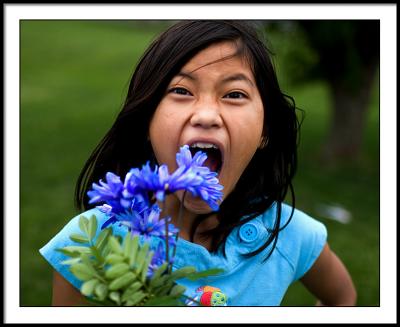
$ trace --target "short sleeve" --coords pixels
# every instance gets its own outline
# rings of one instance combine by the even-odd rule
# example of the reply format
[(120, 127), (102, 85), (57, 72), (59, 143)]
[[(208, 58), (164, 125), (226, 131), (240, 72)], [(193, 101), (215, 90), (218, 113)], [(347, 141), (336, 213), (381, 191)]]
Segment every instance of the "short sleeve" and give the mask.
[(70, 220), (48, 243), (39, 250), (40, 254), (49, 262), (51, 266), (76, 288), (80, 289), (82, 282), (71, 273), (69, 269), (69, 265), (62, 264), (63, 261), (71, 258), (56, 250), (57, 249), (72, 245), (81, 245), (72, 241), (69, 236), (74, 233), (83, 234), (79, 227), (79, 219), (82, 215), (89, 219), (93, 215), (97, 216), (98, 224), (97, 234), (101, 231), (101, 226), (108, 217), (98, 209), (92, 209), (90, 210), (78, 215)]
[(312, 266), (321, 253), (327, 241), (327, 230), (324, 224), (305, 214), (301, 212), (296, 216), (297, 223), (301, 223), (303, 233), (299, 236), (300, 246), (300, 252), (298, 258), (294, 279), (297, 280), (304, 276), (304, 275)]
[[(295, 208), (291, 221), (289, 223), (279, 234), (277, 246), (278, 251), (283, 255), (293, 269), (293, 281), (300, 279), (312, 266), (321, 253), (327, 241), (327, 229), (323, 223), (311, 217), (305, 213)], [(293, 208), (288, 205), (284, 204), (282, 206), (282, 218), (281, 227), (285, 224), (289, 218)]]

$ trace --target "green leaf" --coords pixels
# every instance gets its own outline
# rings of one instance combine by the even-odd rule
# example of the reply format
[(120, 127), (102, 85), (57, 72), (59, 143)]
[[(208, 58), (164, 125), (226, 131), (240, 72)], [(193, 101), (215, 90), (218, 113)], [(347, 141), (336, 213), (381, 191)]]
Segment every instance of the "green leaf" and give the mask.
[(71, 265), (81, 262), (81, 260), (80, 256), (78, 257), (62, 261), (61, 264), (66, 265)]
[(194, 272), (189, 275), (186, 276), (186, 278), (192, 281), (195, 281), (201, 278), (217, 275), (223, 273), (224, 271), (223, 269), (215, 268), (211, 269), (209, 269), (204, 271), (198, 272)]
[(127, 301), (130, 296), (131, 296), (142, 287), (142, 284), (139, 282), (135, 282), (127, 288), (124, 292), (122, 296), (122, 301), (125, 302)]
[(90, 241), (91, 243), (92, 241), (96, 235), (98, 225), (96, 216), (94, 215), (93, 214), (90, 218), (88, 226), (88, 237)]
[(186, 288), (186, 287), (177, 284), (177, 285), (174, 286), (171, 290), (169, 294), (170, 296), (179, 297), (185, 292)]
[(137, 278), (135, 274), (133, 272), (129, 271), (127, 273), (113, 280), (109, 285), (109, 289), (113, 291), (116, 290), (123, 288), (134, 282)]
[(108, 244), (108, 240), (107, 238), (107, 242), (103, 248), (103, 249), (101, 253), (102, 257), (104, 257), (104, 258), (108, 256), (111, 252), (112, 254), (112, 251)]
[(104, 263), (104, 259), (101, 252), (94, 246), (90, 246), (90, 248), (91, 252), (96, 260), (99, 264), (103, 264)]
[(129, 260), (129, 265), (132, 267), (134, 265), (138, 251), (139, 245), (139, 236), (136, 236), (131, 239), (131, 245), (128, 256)]
[(141, 275), (141, 279), (143, 283), (144, 283), (146, 279), (149, 266), (151, 262), (152, 258), (154, 254), (154, 252), (150, 251), (148, 255), (146, 256), (144, 264), (142, 268)]
[(106, 284), (100, 283), (95, 288), (95, 294), (101, 302), (102, 301), (106, 299), (108, 292), (108, 288)]
[(118, 254), (112, 253), (111, 253), (106, 256), (105, 261), (110, 264), (114, 264), (123, 262), (124, 261), (124, 257)]
[(60, 252), (67, 256), (74, 258), (80, 257), (80, 253), (75, 251), (70, 251), (63, 248), (58, 248), (60, 249), (56, 249), (55, 251)]
[(130, 233), (126, 233), (126, 234), (123, 241), (123, 255), (126, 257), (128, 257), (131, 250), (131, 240), (132, 238)]
[(195, 273), (196, 272), (196, 268), (192, 266), (187, 266), (182, 268), (181, 268), (174, 271), (169, 274), (169, 279), (175, 281), (175, 280), (187, 277), (187, 276)]
[(159, 296), (155, 297), (154, 297), (144, 303), (143, 306), (174, 306), (185, 305), (179, 299), (179, 298), (168, 296)]
[(146, 294), (144, 292), (140, 291), (135, 293), (127, 300), (126, 305), (131, 306), (135, 306), (135, 305), (140, 303), (146, 296)]
[(154, 297), (143, 304), (143, 306), (161, 306), (165, 307), (170, 306), (184, 306), (184, 305), (183, 301), (179, 300), (181, 299), (174, 296), (165, 295), (167, 296), (160, 296)]
[(145, 259), (148, 254), (149, 250), (149, 243), (144, 243), (142, 247), (140, 249), (137, 255), (136, 262), (136, 270), (137, 274), (141, 274), (142, 268), (144, 267), (146, 259), (145, 261)]
[(67, 246), (65, 247), (60, 249), (56, 249), (56, 251), (60, 252), (68, 256), (73, 257), (77, 257), (84, 253), (89, 254), (91, 253), (90, 248), (83, 246)]
[(109, 237), (108, 243), (111, 249), (114, 253), (123, 255), (123, 250), (120, 244), (120, 243), (116, 237), (112, 235), (112, 236)]
[(71, 234), (70, 237), (71, 240), (78, 243), (88, 243), (89, 241), (89, 240), (86, 236), (79, 234)]
[(90, 239), (89, 234), (89, 229), (88, 224), (89, 226), (89, 221), (85, 216), (81, 215), (79, 219), (79, 227), (84, 234)]
[[(167, 279), (166, 277), (165, 280), (160, 286), (156, 287), (153, 288), (152, 293), (158, 296), (163, 296), (169, 294), (169, 293), (174, 286), (175, 284)], [(169, 276), (164, 276), (167, 277)]]
[(160, 286), (163, 280), (164, 279), (160, 278), (161, 276), (166, 270), (168, 266), (168, 265), (166, 262), (159, 267), (157, 268), (151, 277), (149, 281), (149, 286), (150, 288)]
[(123, 275), (129, 271), (129, 265), (125, 263), (121, 262), (123, 263), (118, 263), (109, 268), (105, 273), (105, 277), (110, 279), (114, 279), (119, 277)]
[(149, 286), (152, 289), (156, 289), (161, 286), (165, 284), (169, 277), (168, 275), (162, 275), (164, 276), (159, 276), (156, 278), (152, 277), (150, 281)]
[(86, 296), (92, 296), (93, 293), (97, 284), (99, 283), (99, 280), (97, 279), (90, 279), (82, 284), (81, 289), (81, 293)]
[(108, 237), (112, 234), (112, 229), (110, 228), (106, 228), (100, 232), (96, 240), (95, 245), (99, 250), (100, 251), (102, 251), (104, 246), (107, 244)]
[(118, 305), (121, 305), (121, 296), (119, 292), (114, 291), (109, 293), (109, 298), (113, 301)]
[(87, 254), (82, 254), (81, 259), (82, 259), (82, 263), (85, 264), (94, 276), (101, 278), (95, 268), (94, 268), (92, 263), (89, 258)]
[(165, 263), (161, 265), (161, 266), (157, 268), (152, 277), (152, 279), (156, 279), (160, 277), (166, 270), (168, 266), (168, 264), (166, 261)]
[(91, 279), (96, 276), (97, 275), (93, 273), (92, 269), (85, 264), (83, 263), (76, 263), (70, 267), (70, 271), (79, 279), (83, 281), (86, 281)]

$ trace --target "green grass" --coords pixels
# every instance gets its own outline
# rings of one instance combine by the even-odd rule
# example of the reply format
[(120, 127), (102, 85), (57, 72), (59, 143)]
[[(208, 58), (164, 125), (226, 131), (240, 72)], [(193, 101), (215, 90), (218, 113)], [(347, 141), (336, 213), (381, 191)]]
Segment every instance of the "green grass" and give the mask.
[(133, 69), (141, 54), (157, 33), (157, 27), (139, 28), (125, 22), (35, 21), (22, 21), (21, 26), (21, 230), (21, 305), (49, 305), (51, 297), (51, 268), (40, 255), (38, 251), (76, 212), (73, 207), (73, 194), (75, 181), (85, 161), (94, 147), (109, 127), (121, 107)]
[[(377, 112), (378, 107), (374, 100), (371, 105), (365, 140), (365, 148), (362, 154), (362, 161), (346, 163), (331, 167), (322, 166), (319, 162), (317, 154), (323, 144), (329, 113), (326, 90), (320, 86), (311, 85), (310, 89), (306, 88), (295, 90), (293, 95), (301, 101), (305, 97), (312, 99), (307, 106), (306, 118), (303, 124), (301, 143), (299, 154), (299, 169), (294, 181), (297, 207), (320, 220), (328, 227), (328, 241), (331, 247), (346, 265), (352, 277), (358, 293), (358, 306), (379, 306), (379, 153)], [(351, 212), (352, 219), (348, 225), (321, 217), (317, 209), (318, 204), (337, 204)], [(303, 286), (297, 283), (290, 288), (282, 305), (312, 305), (316, 300), (306, 292)]]
[[(151, 41), (167, 24), (146, 24), (144, 28), (140, 24), (131, 22), (71, 21), (21, 21), (21, 119), (20, 123), (21, 139), (21, 198), (20, 234), (21, 238), (20, 260), (21, 264), (21, 306), (50, 306), (52, 269), (37, 250), (50, 240), (76, 213), (73, 207), (73, 193), (76, 179), (85, 161), (96, 144), (111, 125), (122, 105), (129, 81), (137, 60)], [(365, 138), (362, 162), (330, 168), (322, 167), (314, 156), (322, 145), (329, 121), (329, 95), (324, 83), (310, 83), (300, 86), (290, 85), (280, 72), (286, 92), (295, 97), (298, 106), (306, 111), (299, 157), (299, 170), (294, 182), (298, 207), (324, 222), (328, 229), (330, 245), (348, 267), (358, 291), (358, 305), (369, 306), (379, 305), (379, 150), (378, 127), (378, 92), (374, 92)], [(315, 209), (317, 203), (338, 203), (352, 212), (353, 220), (346, 225), (319, 217)], [(289, 290), (282, 304), (291, 306), (313, 305), (316, 300), (297, 282)], [(278, 55), (280, 43), (283, 38), (273, 37), (272, 42)]]

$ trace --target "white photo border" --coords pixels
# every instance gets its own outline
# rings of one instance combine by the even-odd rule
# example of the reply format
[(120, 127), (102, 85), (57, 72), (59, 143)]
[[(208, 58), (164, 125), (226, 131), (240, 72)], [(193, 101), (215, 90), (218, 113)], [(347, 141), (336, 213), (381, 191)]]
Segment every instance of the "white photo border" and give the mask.
[[(55, 4), (51, 5), (33, 4), (5, 4), (4, 9), (5, 42), (4, 59), (5, 76), (4, 83), (5, 94), (4, 101), (5, 168), (4, 247), (5, 251), (4, 288), (5, 323), (67, 323), (137, 323), (141, 322), (168, 323), (191, 323), (195, 322), (220, 323), (256, 323), (261, 322), (302, 323), (371, 323), (375, 322), (392, 323), (397, 321), (396, 307), (397, 303), (396, 285), (397, 281), (396, 196), (396, 180), (397, 146), (396, 139), (397, 81), (396, 77), (397, 41), (396, 31), (397, 23), (397, 4), (333, 4), (319, 5), (309, 4), (285, 5), (255, 4), (245, 5), (181, 4), (145, 5), (133, 4), (101, 5)], [(380, 259), (380, 307), (348, 307), (344, 308), (302, 307), (243, 307), (214, 309), (210, 308), (106, 308), (84, 308), (20, 307), (19, 262), (19, 207), (20, 146), (19, 115), (20, 109), (19, 34), (19, 21), (26, 19), (86, 19), (90, 20), (113, 19), (149, 19), (153, 20), (172, 19), (227, 19), (225, 18), (259, 20), (272, 19), (379, 19), (381, 23), (380, 76), (380, 236)]]

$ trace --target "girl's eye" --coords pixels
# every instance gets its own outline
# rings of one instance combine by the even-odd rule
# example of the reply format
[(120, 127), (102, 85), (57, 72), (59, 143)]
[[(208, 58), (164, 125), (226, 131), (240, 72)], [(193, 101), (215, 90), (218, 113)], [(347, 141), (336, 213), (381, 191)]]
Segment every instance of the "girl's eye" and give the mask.
[(232, 92), (231, 92), (224, 96), (224, 98), (236, 99), (240, 99), (247, 98), (247, 97), (244, 93), (236, 91)]
[(169, 93), (174, 93), (180, 95), (192, 95), (189, 91), (184, 88), (180, 87), (174, 87), (176, 88), (171, 88), (169, 91)]

